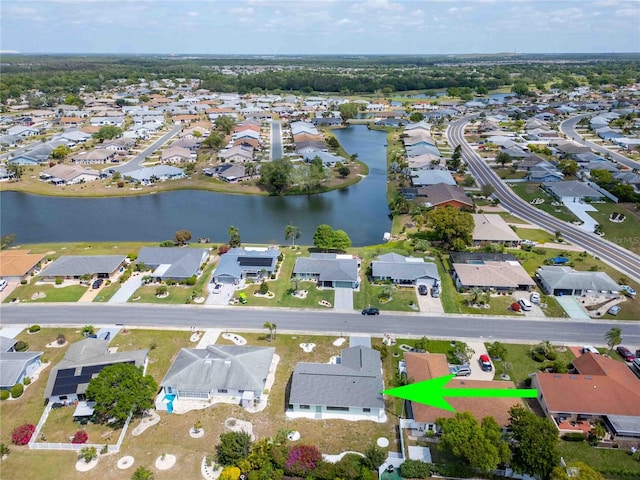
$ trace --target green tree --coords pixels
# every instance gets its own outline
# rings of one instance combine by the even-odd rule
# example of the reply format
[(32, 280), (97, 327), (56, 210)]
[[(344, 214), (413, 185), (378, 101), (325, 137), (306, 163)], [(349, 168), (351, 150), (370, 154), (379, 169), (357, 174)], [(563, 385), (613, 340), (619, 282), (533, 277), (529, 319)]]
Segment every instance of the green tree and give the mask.
[(93, 138), (94, 138), (100, 141), (108, 140), (119, 137), (121, 136), (123, 132), (121, 128), (111, 125), (107, 125), (100, 128), (97, 132), (93, 134)]
[(24, 166), (15, 163), (11, 163), (6, 165), (6, 169), (8, 174), (12, 175), (15, 181), (20, 181), (24, 172)]
[(424, 119), (424, 115), (420, 112), (412, 112), (409, 118), (410, 121), (414, 123), (417, 123), (423, 120)]
[(571, 176), (575, 176), (577, 173), (579, 168), (578, 163), (573, 160), (564, 160), (559, 162), (558, 166), (560, 170), (564, 175)]
[(181, 229), (176, 232), (174, 239), (175, 243), (179, 245), (185, 245), (190, 241), (192, 237), (191, 232), (185, 229)]
[(273, 336), (274, 324), (273, 324), (270, 322), (265, 322), (263, 326), (267, 329), (269, 330), (269, 341), (271, 341), (273, 340)]
[(529, 96), (531, 93), (527, 84), (528, 83), (522, 82), (516, 82), (512, 87), (512, 93), (514, 93), (519, 96)]
[(614, 348), (622, 342), (622, 330), (618, 327), (613, 327), (607, 331), (604, 336), (606, 343), (609, 348), (609, 353), (611, 353)]
[(490, 197), (494, 192), (495, 194), (495, 188), (490, 184), (483, 184), (481, 188), (481, 192), (484, 197)]
[(229, 239), (229, 243), (228, 243), (231, 248), (236, 248), (241, 246), (241, 240), (239, 232), (239, 229), (233, 225), (231, 225), (228, 230)]
[(470, 245), (472, 242), (472, 235), (474, 227), (474, 220), (470, 213), (460, 211), (450, 206), (443, 208), (439, 208), (432, 210), (427, 213), (427, 224), (433, 231), (434, 238), (441, 241), (446, 246), (452, 246), (457, 238), (465, 245)]
[(219, 442), (216, 446), (216, 451), (217, 461), (224, 466), (229, 466), (237, 464), (238, 461), (244, 459), (249, 455), (251, 448), (251, 438), (249, 434), (243, 431), (234, 431), (221, 434), (219, 438)]
[(294, 246), (295, 248), (295, 240), (299, 238), (300, 238), (301, 232), (300, 233), (300, 228), (294, 225), (290, 222), (286, 227), (285, 225), (285, 240), (291, 240), (292, 249)]
[(461, 145), (457, 145), (454, 149), (451, 158), (446, 161), (446, 165), (448, 169), (452, 171), (456, 171), (459, 169), (462, 162), (462, 156)]
[(456, 341), (452, 351), (453, 356), (462, 364), (468, 364), (475, 351), (464, 342)]
[(278, 194), (282, 193), (290, 184), (293, 167), (290, 160), (282, 158), (283, 159), (276, 159), (270, 162), (264, 163), (261, 167), (261, 174), (259, 182), (262, 185), (271, 193)]
[(66, 105), (73, 105), (77, 106), (81, 109), (85, 104), (85, 102), (75, 94), (68, 94), (65, 98), (63, 102)]
[(62, 159), (66, 157), (70, 152), (71, 150), (68, 146), (64, 145), (58, 145), (58, 146), (54, 148), (50, 155), (52, 159)]
[(224, 136), (217, 132), (213, 132), (205, 138), (201, 143), (201, 144), (210, 148), (216, 151), (219, 151), (225, 143), (225, 139)]
[(154, 475), (152, 471), (146, 468), (146, 467), (141, 466), (136, 469), (131, 478), (131, 480), (152, 480), (154, 479)]
[(469, 466), (480, 469), (485, 472), (489, 472), (509, 459), (510, 453), (508, 443), (502, 437), (500, 427), (492, 417), (485, 417), (480, 425), (470, 412), (457, 412), (454, 418), (438, 418), (435, 423), (441, 428), (441, 436), (438, 449), (447, 450), (457, 457), (465, 461)]
[(341, 105), (340, 104), (339, 109), (341, 116), (343, 122), (347, 122), (347, 121), (356, 117), (358, 113), (359, 109), (358, 105), (354, 103), (345, 103)]
[(337, 168), (338, 172), (342, 178), (346, 178), (351, 172), (350, 168), (349, 167), (345, 165), (341, 165), (338, 169)]
[(225, 135), (229, 135), (235, 126), (236, 124), (235, 120), (228, 116), (224, 115), (216, 118), (214, 122), (216, 129), (222, 131)]
[(512, 431), (511, 435), (514, 442), (512, 447), (513, 453), (511, 464), (516, 472), (532, 475), (538, 475), (543, 479), (548, 479), (554, 467), (559, 464), (558, 437), (557, 430), (552, 422), (546, 418), (539, 417), (534, 413), (519, 404), (509, 409), (510, 417), (509, 426)]
[(84, 447), (80, 450), (79, 454), (79, 458), (83, 460), (84, 462), (89, 463), (93, 460), (97, 458), (98, 456), (96, 448), (96, 447), (91, 446), (93, 447)]
[(512, 162), (512, 158), (508, 153), (504, 152), (500, 152), (495, 158), (496, 163), (498, 163), (503, 167), (507, 164), (511, 163)]
[(314, 246), (325, 251), (333, 248), (334, 235), (334, 231), (331, 225), (323, 224), (318, 226), (314, 234), (313, 238)]
[(345, 250), (351, 247), (352, 243), (350, 238), (346, 232), (342, 230), (335, 230), (333, 234), (333, 248), (340, 250)]
[(86, 393), (87, 399), (97, 402), (94, 409), (100, 420), (105, 422), (114, 419), (116, 424), (122, 425), (131, 412), (135, 415), (154, 406), (154, 397), (158, 388), (157, 384), (151, 375), (143, 375), (141, 368), (131, 364), (120, 363), (104, 367), (96, 377), (91, 379), (87, 387)]
[(362, 462), (368, 469), (373, 470), (377, 470), (386, 460), (387, 456), (387, 452), (381, 448), (374, 444), (370, 444), (364, 452), (365, 456)]
[(550, 480), (605, 480), (605, 477), (588, 465), (583, 462), (569, 462), (564, 466), (557, 466), (551, 471)]
[(2, 235), (0, 241), (0, 250), (3, 250), (9, 248), (14, 244), (16, 239), (16, 235), (14, 233), (10, 233), (8, 234)]
[(496, 341), (489, 345), (487, 349), (488, 353), (492, 358), (496, 359), (500, 359), (503, 361), (506, 359), (507, 351), (506, 347), (498, 341)]

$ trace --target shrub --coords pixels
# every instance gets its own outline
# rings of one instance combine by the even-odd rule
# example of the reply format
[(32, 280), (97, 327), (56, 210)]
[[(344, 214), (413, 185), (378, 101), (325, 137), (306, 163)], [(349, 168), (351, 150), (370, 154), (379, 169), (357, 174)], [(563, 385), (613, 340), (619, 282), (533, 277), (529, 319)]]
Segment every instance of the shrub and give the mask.
[(64, 334), (60, 333), (57, 336), (56, 341), (58, 345), (62, 345), (66, 342), (66, 338)]
[(95, 330), (93, 326), (91, 325), (86, 325), (82, 328), (81, 332), (83, 336), (85, 336), (94, 334)]
[(9, 399), (10, 395), (10, 391), (8, 390), (0, 390), (0, 401)]
[(5, 444), (4, 443), (0, 443), (0, 458), (9, 455), (10, 451), (9, 447)]
[(29, 346), (26, 342), (22, 341), (19, 341), (15, 344), (14, 349), (18, 352), (24, 352), (28, 350)]
[(274, 280), (276, 279), (276, 275), (277, 274), (273, 273), (270, 275), (270, 279)]
[(241, 473), (239, 468), (234, 466), (228, 466), (223, 469), (220, 476), (220, 480), (238, 480), (240, 476)]
[(56, 277), (55, 281), (55, 285), (61, 285), (63, 283), (63, 279), (60, 277)]
[(318, 463), (322, 458), (322, 454), (316, 446), (310, 445), (294, 445), (289, 450), (284, 467), (286, 472), (299, 476), (306, 476), (309, 472), (313, 471)]
[(20, 284), (23, 285), (27, 285), (28, 281), (25, 279), (24, 279), (20, 281)]
[(546, 358), (551, 361), (555, 361), (557, 358), (557, 353), (553, 350), (546, 352)]
[(261, 282), (259, 289), (260, 294), (264, 295), (268, 293), (269, 289), (268, 284), (264, 281)]
[(93, 447), (83, 447), (80, 451), (78, 457), (85, 462), (88, 463), (97, 458), (97, 452), (96, 448), (92, 446)]
[(73, 437), (71, 441), (71, 443), (76, 444), (83, 444), (87, 442), (88, 438), (88, 434), (83, 430), (78, 430)]
[(168, 290), (167, 287), (167, 286), (162, 285), (158, 287), (157, 287), (155, 291), (155, 294), (158, 295), (162, 295), (166, 294)]
[(123, 284), (124, 283), (131, 277), (131, 270), (128, 269), (124, 271), (119, 278), (119, 283)]
[(586, 438), (584, 433), (580, 432), (571, 432), (564, 434), (562, 437), (563, 440), (571, 442), (583, 442)]
[(122, 188), (124, 187), (124, 183), (123, 181), (119, 181), (118, 183), (117, 181), (117, 186), (118, 188)]
[(35, 426), (32, 424), (24, 424), (19, 427), (13, 430), (12, 435), (12, 442), (17, 445), (24, 445), (28, 444), (35, 430)]
[(138, 255), (134, 253), (131, 253), (127, 255), (127, 258), (132, 262), (133, 262), (137, 259)]
[(175, 243), (171, 240), (165, 240), (158, 245), (161, 247), (174, 247), (175, 245)]
[(29, 377), (24, 377), (23, 379), (23, 383), (25, 386), (30, 385), (31, 381), (31, 378)]
[(186, 280), (186, 285), (190, 286), (194, 286), (196, 284), (197, 280), (196, 276), (195, 275), (190, 277)]
[(407, 478), (425, 478), (431, 476), (431, 464), (422, 461), (416, 460), (405, 460), (405, 462), (401, 464), (400, 469), (400, 476)]
[(42, 328), (38, 325), (33, 325), (28, 329), (29, 333), (36, 333), (40, 331), (41, 329)]
[(521, 307), (519, 303), (518, 302), (514, 302), (510, 305), (510, 309), (516, 312), (520, 312), (521, 311)]
[(537, 362), (543, 362), (545, 361), (545, 357), (544, 354), (538, 351), (532, 351), (531, 354), (532, 359)]
[(221, 255), (225, 254), (226, 253), (230, 250), (231, 247), (229, 245), (223, 244), (224, 245), (220, 245), (218, 249), (218, 254)]

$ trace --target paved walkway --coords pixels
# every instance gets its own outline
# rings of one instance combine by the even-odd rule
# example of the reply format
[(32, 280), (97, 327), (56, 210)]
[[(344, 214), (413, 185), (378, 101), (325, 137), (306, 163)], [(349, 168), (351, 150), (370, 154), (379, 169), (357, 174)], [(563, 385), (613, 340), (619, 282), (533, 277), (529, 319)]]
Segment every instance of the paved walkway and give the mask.
[(220, 329), (207, 329), (201, 337), (196, 347), (194, 348), (203, 349), (208, 345), (214, 345), (217, 341), (218, 338), (223, 331)]
[(582, 247), (575, 245), (556, 243), (544, 243), (542, 244), (537, 244), (536, 247), (541, 248), (549, 248), (562, 250), (582, 252), (586, 250)]
[(342, 288), (338, 287), (335, 288), (334, 309), (344, 311), (352, 311), (354, 307), (353, 306), (353, 289), (349, 288)]
[(592, 233), (594, 230), (596, 225), (599, 224), (586, 212), (593, 211), (597, 211), (597, 209), (590, 204), (586, 203), (576, 202), (570, 202), (564, 201), (563, 204), (575, 215), (584, 222), (579, 228)]
[(123, 283), (119, 290), (115, 293), (107, 303), (126, 303), (129, 299), (134, 293), (142, 284), (142, 276), (139, 272), (135, 272), (127, 281)]
[(556, 299), (560, 305), (571, 319), (590, 319), (590, 317), (584, 310), (580, 304), (575, 297), (571, 296), (562, 296), (560, 297), (556, 297)]

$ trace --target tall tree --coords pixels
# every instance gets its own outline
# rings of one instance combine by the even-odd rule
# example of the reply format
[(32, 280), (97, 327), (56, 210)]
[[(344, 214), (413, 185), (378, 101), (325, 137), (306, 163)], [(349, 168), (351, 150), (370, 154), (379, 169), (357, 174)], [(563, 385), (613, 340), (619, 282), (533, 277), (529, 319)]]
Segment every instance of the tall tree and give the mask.
[(185, 229), (181, 229), (176, 232), (175, 237), (174, 239), (176, 244), (180, 245), (184, 245), (188, 243), (190, 239), (191, 241), (192, 236), (190, 231)]
[(345, 122), (356, 117), (358, 113), (359, 109), (357, 104), (353, 103), (345, 103), (340, 105), (339, 109), (343, 122)]
[(217, 461), (224, 466), (234, 465), (239, 461), (245, 458), (249, 455), (252, 443), (250, 435), (243, 431), (232, 431), (230, 432), (222, 433), (219, 438), (219, 442), (216, 446)]
[(235, 126), (236, 122), (229, 116), (224, 115), (216, 118), (214, 122), (216, 129), (217, 129), (225, 133), (225, 135), (229, 135)]
[(231, 225), (228, 230), (229, 240), (229, 246), (232, 248), (236, 248), (241, 246), (241, 238), (239, 233), (239, 229), (233, 225)]
[(290, 160), (282, 158), (283, 159), (276, 159), (270, 162), (264, 163), (261, 167), (261, 174), (259, 182), (262, 185), (271, 193), (278, 194), (282, 193), (290, 184), (291, 174), (293, 167)]
[(343, 230), (335, 230), (333, 234), (333, 248), (344, 251), (350, 247), (352, 243), (350, 238), (347, 233)]
[(285, 225), (285, 240), (291, 240), (293, 249), (295, 246), (295, 240), (299, 238), (300, 238), (301, 233), (300, 232), (300, 228), (294, 225), (290, 222), (286, 227)]
[(8, 173), (12, 175), (15, 181), (19, 181), (21, 178), (24, 172), (24, 167), (25, 166), (14, 163), (9, 163), (11, 164), (7, 164), (6, 169)]
[(461, 165), (462, 159), (461, 145), (457, 145), (454, 150), (450, 159), (446, 161), (447, 168), (453, 171), (457, 171)]
[(62, 159), (66, 157), (70, 152), (71, 151), (69, 147), (65, 145), (57, 145), (53, 150), (50, 155), (52, 159)]
[(546, 418), (539, 417), (523, 406), (518, 405), (509, 409), (510, 417), (509, 424), (514, 442), (511, 464), (516, 472), (532, 475), (538, 475), (545, 480), (549, 478), (553, 468), (559, 464), (558, 433), (553, 423)]
[(333, 228), (330, 225), (324, 224), (318, 226), (313, 236), (314, 246), (325, 251), (333, 248), (334, 232)]
[(457, 239), (465, 245), (470, 245), (472, 241), (472, 235), (474, 227), (474, 220), (470, 213), (460, 211), (450, 206), (443, 208), (439, 208), (432, 210), (427, 213), (427, 225), (432, 228), (435, 239), (441, 241), (447, 246), (454, 246)]
[(93, 134), (93, 138), (101, 141), (113, 139), (121, 136), (123, 132), (121, 128), (111, 125), (107, 125), (100, 128), (97, 132)]
[(512, 157), (507, 153), (505, 152), (501, 152), (495, 157), (495, 161), (504, 167), (505, 165), (511, 163), (512, 161)]
[(583, 462), (569, 462), (564, 466), (558, 466), (553, 469), (551, 473), (550, 480), (605, 480), (605, 477), (588, 465)]
[(134, 365), (130, 364), (119, 363), (103, 368), (96, 377), (91, 379), (87, 387), (86, 394), (87, 399), (92, 400), (96, 402), (94, 410), (102, 421), (114, 419), (117, 424), (123, 424), (130, 413), (137, 414), (154, 406), (153, 400), (158, 387), (154, 379), (149, 375), (143, 375), (142, 370)]
[(203, 146), (204, 145), (216, 151), (220, 150), (224, 144), (225, 140), (224, 136), (217, 132), (212, 132), (209, 136), (201, 142)]
[(609, 352), (610, 354), (617, 344), (618, 346), (622, 341), (622, 330), (618, 327), (613, 327), (605, 333), (604, 338), (609, 348)]
[(559, 162), (558, 166), (561, 172), (565, 175), (570, 176), (574, 176), (577, 174), (579, 167), (577, 162), (573, 160), (564, 160)]
[(14, 233), (10, 233), (1, 236), (0, 245), (0, 250), (3, 250), (9, 248), (14, 244), (16, 239), (16, 235)]

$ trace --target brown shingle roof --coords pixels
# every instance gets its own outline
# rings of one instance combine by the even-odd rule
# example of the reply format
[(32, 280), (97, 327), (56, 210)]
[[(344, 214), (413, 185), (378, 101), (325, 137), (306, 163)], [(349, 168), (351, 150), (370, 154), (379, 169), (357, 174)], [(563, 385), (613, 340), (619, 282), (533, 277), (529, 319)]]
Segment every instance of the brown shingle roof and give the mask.
[(458, 187), (441, 183), (440, 184), (430, 185), (423, 190), (427, 197), (427, 201), (434, 206), (436, 206), (449, 201), (456, 201), (473, 208), (473, 203), (471, 199), (465, 195), (464, 190)]
[(32, 254), (25, 250), (4, 250), (0, 252), (0, 277), (6, 277), (23, 276), (33, 269), (37, 263), (41, 261), (46, 256), (43, 254)]

